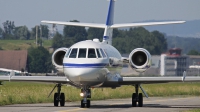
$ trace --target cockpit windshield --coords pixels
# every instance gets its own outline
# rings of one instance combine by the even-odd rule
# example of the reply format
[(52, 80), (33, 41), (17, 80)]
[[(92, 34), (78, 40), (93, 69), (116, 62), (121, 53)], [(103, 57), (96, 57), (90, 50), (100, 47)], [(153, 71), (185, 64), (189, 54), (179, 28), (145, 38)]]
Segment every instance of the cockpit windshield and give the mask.
[(69, 49), (69, 50), (66, 55), (67, 59), (68, 57), (69, 55), (69, 58), (106, 58), (106, 54), (104, 52), (101, 48), (73, 48)]
[(98, 58), (102, 58), (100, 51), (100, 49), (96, 49)]
[(89, 48), (88, 51), (88, 58), (96, 58), (96, 56), (95, 49), (93, 48)]
[(106, 58), (106, 55), (102, 49), (100, 49), (101, 55), (102, 53), (103, 58)]
[(64, 57), (68, 57), (71, 51), (71, 50), (70, 48), (67, 52), (66, 56)]
[(77, 54), (77, 48), (73, 48), (69, 57), (70, 58), (76, 58)]
[(79, 51), (78, 58), (86, 58), (86, 54), (87, 50), (86, 48), (80, 48)]

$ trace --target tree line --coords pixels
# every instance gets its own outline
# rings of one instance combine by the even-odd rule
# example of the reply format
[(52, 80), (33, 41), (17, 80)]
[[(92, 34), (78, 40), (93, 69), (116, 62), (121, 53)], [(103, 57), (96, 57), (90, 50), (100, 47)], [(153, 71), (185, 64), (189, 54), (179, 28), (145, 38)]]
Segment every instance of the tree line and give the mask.
[(52, 64), (51, 59), (51, 55), (47, 49), (46, 50), (43, 46), (39, 46), (37, 47), (31, 47), (28, 49), (28, 53), (27, 68), (28, 72), (33, 73), (49, 73), (53, 70), (55, 70), (54, 66)]
[(32, 28), (31, 29), (30, 31), (27, 26), (15, 26), (14, 21), (6, 20), (8, 21), (3, 22), (2, 25), (3, 23), (3, 28), (0, 27), (0, 39), (11, 40), (11, 39), (14, 40), (19, 40), (17, 39), (24, 40), (28, 40), (35, 39), (36, 35), (36, 27), (38, 28), (38, 37), (46, 38), (46, 39), (48, 38), (49, 30), (47, 25), (41, 25), (41, 24)]

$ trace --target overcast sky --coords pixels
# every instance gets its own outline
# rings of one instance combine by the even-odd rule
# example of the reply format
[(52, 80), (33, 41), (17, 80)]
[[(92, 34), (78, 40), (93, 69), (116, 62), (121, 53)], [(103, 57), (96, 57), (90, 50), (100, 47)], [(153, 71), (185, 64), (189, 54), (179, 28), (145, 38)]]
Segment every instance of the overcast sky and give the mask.
[[(29, 29), (40, 23), (41, 20), (50, 20), (65, 21), (69, 21), (74, 19), (78, 20), (82, 22), (105, 23), (106, 19), (109, 2), (106, 0), (0, 0), (0, 23), (4, 22), (8, 20), (14, 21), (16, 26), (26, 25)], [(195, 20), (200, 19), (200, 0), (117, 0), (115, 7), (115, 18), (114, 23), (122, 23), (142, 21), (151, 20)], [(0, 25), (2, 27), (1, 23)]]

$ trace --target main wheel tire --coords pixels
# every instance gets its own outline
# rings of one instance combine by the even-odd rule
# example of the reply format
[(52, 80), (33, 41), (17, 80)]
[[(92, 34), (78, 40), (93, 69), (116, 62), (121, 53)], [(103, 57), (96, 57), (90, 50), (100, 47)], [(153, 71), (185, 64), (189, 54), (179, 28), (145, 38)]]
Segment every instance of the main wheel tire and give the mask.
[(59, 102), (58, 95), (58, 93), (54, 93), (54, 106), (58, 106)]
[(137, 97), (136, 93), (133, 93), (132, 96), (132, 107), (136, 107), (136, 102), (137, 104), (136, 97)]
[(138, 103), (139, 107), (143, 107), (143, 97), (142, 93), (139, 93), (139, 102)]
[(90, 100), (87, 100), (87, 108), (90, 108)]
[(60, 106), (65, 106), (65, 94), (63, 93), (61, 93), (60, 98)]
[(84, 108), (85, 107), (85, 103), (84, 105), (83, 100), (81, 100), (81, 108)]

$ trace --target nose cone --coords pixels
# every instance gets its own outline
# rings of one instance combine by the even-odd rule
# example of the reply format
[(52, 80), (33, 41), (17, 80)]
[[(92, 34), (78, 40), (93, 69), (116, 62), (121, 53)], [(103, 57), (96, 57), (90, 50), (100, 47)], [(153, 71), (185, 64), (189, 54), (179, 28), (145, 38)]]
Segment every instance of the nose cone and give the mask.
[(71, 78), (76, 77), (80, 77), (84, 76), (88, 74), (91, 74), (96, 71), (96, 70), (89, 68), (65, 68), (64, 71), (65, 75), (66, 75)]
[(105, 68), (108, 62), (108, 59), (98, 58), (78, 58), (74, 59), (66, 58), (64, 60), (64, 65), (63, 63), (64, 68), (64, 72), (66, 76), (70, 81), (76, 85), (81, 86), (85, 86), (83, 85), (89, 86), (93, 86), (98, 85), (105, 81), (107, 79), (105, 78), (108, 70)]
[(83, 85), (92, 86), (97, 85), (105, 81), (106, 77), (105, 78), (106, 74), (106, 70), (105, 70), (102, 68), (65, 68), (64, 71), (65, 74), (69, 79), (71, 81), (77, 85)]

